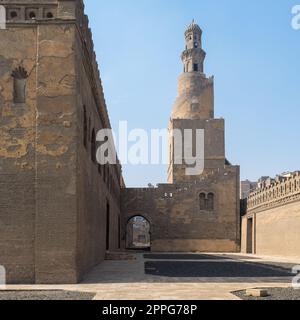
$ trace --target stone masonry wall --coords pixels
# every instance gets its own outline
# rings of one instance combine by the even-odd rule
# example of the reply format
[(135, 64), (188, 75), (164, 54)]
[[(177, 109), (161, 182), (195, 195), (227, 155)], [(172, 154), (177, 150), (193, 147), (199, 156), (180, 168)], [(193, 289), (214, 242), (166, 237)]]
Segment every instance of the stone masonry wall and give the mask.
[[(249, 252), (261, 255), (267, 255), (300, 256), (300, 252), (298, 244), (300, 240), (300, 235), (299, 231), (300, 225), (300, 175), (297, 171), (289, 177), (274, 183), (265, 188), (258, 189), (251, 193), (247, 200), (248, 208), (247, 213), (242, 219), (242, 252)], [(252, 229), (248, 227), (251, 221), (253, 225)]]
[[(196, 147), (200, 147), (200, 142), (196, 140), (196, 130), (203, 130), (204, 134), (204, 149), (203, 164), (205, 169), (215, 169), (224, 167), (225, 161), (225, 124), (223, 119), (209, 119), (205, 120), (187, 119), (172, 119), (169, 125), (169, 130), (181, 130), (183, 138), (186, 130), (192, 130), (193, 134), (192, 147), (193, 145), (193, 153), (195, 154)], [(175, 149), (174, 145), (174, 141), (171, 140), (170, 147), (171, 159), (168, 171), (168, 182), (173, 183), (177, 183), (194, 180), (196, 176), (186, 176), (186, 168), (188, 167), (183, 160), (182, 164), (174, 164), (174, 153)], [(184, 151), (182, 151), (182, 155), (184, 155)]]
[[(107, 249), (116, 250), (119, 246), (120, 196), (120, 184), (122, 180), (120, 165), (110, 166), (98, 166), (92, 156), (92, 132), (110, 125), (104, 97), (87, 17), (83, 13), (82, 1), (39, 1), (30, 6), (30, 2), (20, 1), (12, 6), (12, 1), (4, 1), (9, 15), (12, 10), (17, 11), (17, 17), (8, 21), (7, 29), (0, 31), (1, 50), (0, 55), (0, 213), (0, 265), (5, 265), (8, 283), (77, 283), (87, 271), (103, 259)], [(14, 97), (14, 82), (12, 71), (20, 67), (27, 71), (25, 98), (24, 103), (16, 103)], [(89, 123), (86, 131), (83, 124), (83, 105), (85, 107)], [(28, 19), (28, 14), (33, 12), (37, 15), (35, 19)], [(87, 145), (84, 146), (83, 134), (87, 135)], [(50, 9), (52, 14), (50, 19), (47, 15)]]
[[(239, 167), (227, 167), (224, 169), (208, 171), (201, 179), (192, 183), (187, 183), (159, 185), (156, 189), (127, 189), (122, 191), (121, 203), (123, 216), (122, 231), (123, 241), (126, 237), (126, 225), (129, 219), (135, 216), (142, 216), (150, 222), (151, 228), (151, 247), (152, 251), (205, 251), (228, 252), (235, 252), (239, 251), (240, 238), (239, 225), (239, 206), (237, 194), (239, 183)], [(213, 212), (201, 211), (199, 205), (199, 194), (202, 192), (213, 192), (215, 195), (215, 204)]]
[[(92, 131), (98, 132), (99, 129), (106, 128), (105, 120), (100, 115), (100, 110), (105, 109), (105, 102), (98, 99), (92, 88), (92, 84), (95, 79), (93, 73), (87, 72), (90, 52), (86, 50), (79, 34), (76, 36), (76, 73), (78, 76), (77, 98), (78, 136), (77, 143), (78, 147), (77, 160), (78, 171), (77, 172), (77, 194), (78, 216), (78, 237), (77, 241), (79, 268), (83, 274), (92, 267), (104, 260), (105, 254), (107, 249), (113, 251), (119, 248), (120, 194), (120, 179), (121, 175), (120, 166), (109, 165), (101, 166), (91, 160), (92, 150), (92, 141), (91, 139)], [(84, 109), (85, 107), (88, 124), (87, 141), (87, 146), (85, 147), (83, 142), (84, 136)], [(109, 222), (109, 248), (106, 248), (107, 226)], [(109, 205), (109, 221), (107, 221), (107, 205)], [(103, 90), (99, 88), (100, 93)], [(94, 66), (95, 70), (99, 69)]]
[[(7, 270), (7, 277), (9, 281), (19, 281), (26, 283), (34, 281), (35, 270), (34, 239), (36, 200), (35, 176), (36, 178), (35, 151), (34, 152), (36, 131), (35, 121), (36, 115), (36, 49), (37, 29), (28, 27), (22, 30), (15, 28), (0, 31), (0, 37), (1, 48), (0, 57), (0, 175), (0, 264), (5, 266)], [(19, 66), (19, 61), (23, 61), (23, 66), (28, 70), (29, 76), (27, 80), (27, 99), (26, 104), (13, 105), (13, 79), (11, 75), (12, 71)]]

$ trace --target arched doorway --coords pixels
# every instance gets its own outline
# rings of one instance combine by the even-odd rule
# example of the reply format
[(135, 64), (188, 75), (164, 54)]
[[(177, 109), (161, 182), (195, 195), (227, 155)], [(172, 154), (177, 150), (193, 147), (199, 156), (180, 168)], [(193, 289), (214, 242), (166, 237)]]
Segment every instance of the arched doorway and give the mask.
[(150, 250), (151, 246), (151, 236), (150, 229), (151, 227), (149, 221), (142, 216), (135, 216), (128, 220), (126, 228), (126, 247), (127, 249), (138, 250)]

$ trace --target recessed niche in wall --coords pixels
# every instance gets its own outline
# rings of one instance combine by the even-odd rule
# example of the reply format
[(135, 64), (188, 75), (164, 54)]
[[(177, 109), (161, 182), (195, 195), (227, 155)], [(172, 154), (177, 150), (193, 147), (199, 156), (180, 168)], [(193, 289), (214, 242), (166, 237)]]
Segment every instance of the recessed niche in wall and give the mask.
[(12, 76), (14, 80), (13, 93), (14, 103), (25, 103), (26, 101), (26, 84), (28, 76), (28, 74), (26, 70), (22, 67), (21, 66), (17, 68), (12, 72)]
[(13, 9), (8, 9), (7, 14), (7, 19), (10, 20), (14, 20), (19, 18), (20, 16), (20, 9), (18, 8), (11, 8)]
[(34, 20), (38, 18), (38, 9), (36, 8), (27, 8), (26, 11), (26, 20)]
[(50, 9), (48, 8), (44, 10), (44, 18), (47, 19), (54, 19), (55, 17), (54, 9)]

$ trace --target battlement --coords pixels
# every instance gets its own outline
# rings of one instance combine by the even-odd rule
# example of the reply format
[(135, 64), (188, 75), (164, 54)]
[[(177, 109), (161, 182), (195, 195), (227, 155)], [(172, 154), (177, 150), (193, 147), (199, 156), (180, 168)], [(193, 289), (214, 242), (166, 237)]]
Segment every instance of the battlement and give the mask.
[(46, 0), (28, 1), (20, 0), (18, 1), (14, 0), (9, 1), (1, 1), (0, 4), (6, 8), (6, 16), (8, 24), (25, 23), (29, 24), (32, 23), (36, 23), (46, 21), (69, 20), (75, 20), (78, 14), (78, 9), (83, 5), (82, 1), (75, 0), (73, 1)]
[(289, 202), (300, 200), (300, 170), (289, 174), (280, 175), (273, 179), (269, 178), (261, 183), (261, 187), (256, 189), (252, 191), (247, 199), (247, 211), (259, 211), (278, 206), (283, 205)]

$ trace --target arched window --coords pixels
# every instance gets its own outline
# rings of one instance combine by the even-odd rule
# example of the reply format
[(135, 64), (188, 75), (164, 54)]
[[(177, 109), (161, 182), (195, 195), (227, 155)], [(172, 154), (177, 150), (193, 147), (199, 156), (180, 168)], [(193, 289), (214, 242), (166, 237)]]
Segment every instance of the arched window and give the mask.
[(213, 193), (209, 193), (207, 197), (207, 210), (209, 211), (213, 211), (214, 209), (214, 195)]
[(95, 129), (92, 130), (91, 143), (91, 159), (95, 164), (96, 160), (96, 142)]
[(201, 211), (214, 211), (214, 195), (213, 193), (209, 193), (206, 197), (206, 194), (205, 193), (201, 193), (199, 196), (200, 208)]
[(14, 80), (14, 87), (13, 91), (14, 103), (25, 103), (26, 101), (26, 83), (28, 76), (28, 74), (26, 70), (22, 67), (18, 67), (12, 72), (12, 76)]
[(83, 124), (83, 130), (84, 132), (83, 139), (84, 146), (86, 149), (87, 145), (87, 141), (88, 129), (87, 118), (86, 107), (84, 106)]
[(201, 193), (199, 197), (200, 203), (200, 210), (206, 210), (206, 197), (205, 193)]

